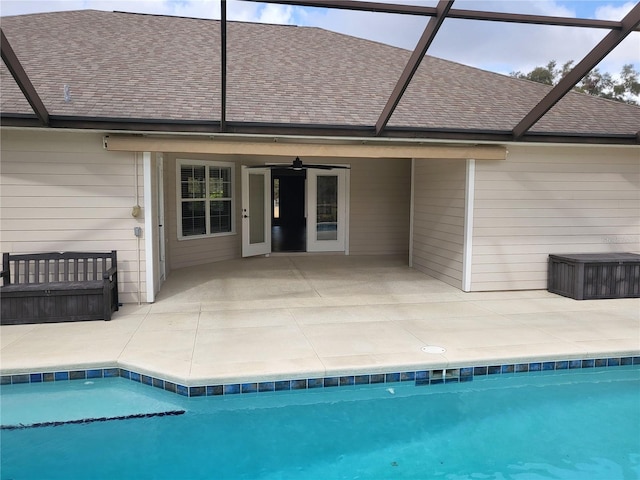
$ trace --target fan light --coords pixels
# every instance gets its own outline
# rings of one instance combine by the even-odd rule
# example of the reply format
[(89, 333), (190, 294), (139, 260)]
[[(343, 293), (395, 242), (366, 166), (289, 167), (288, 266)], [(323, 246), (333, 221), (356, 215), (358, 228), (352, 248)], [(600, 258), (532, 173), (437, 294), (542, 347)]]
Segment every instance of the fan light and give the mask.
[(295, 157), (297, 158), (293, 161), (292, 168), (294, 170), (299, 171), (303, 169), (303, 165), (302, 162), (299, 157)]

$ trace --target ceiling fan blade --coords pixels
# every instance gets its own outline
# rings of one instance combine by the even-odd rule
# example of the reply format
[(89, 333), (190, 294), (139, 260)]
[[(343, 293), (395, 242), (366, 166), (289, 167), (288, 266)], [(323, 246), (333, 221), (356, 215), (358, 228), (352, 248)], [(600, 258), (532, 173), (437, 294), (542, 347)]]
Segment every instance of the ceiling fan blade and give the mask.
[(328, 170), (337, 169), (350, 169), (350, 167), (348, 166), (337, 165), (319, 164), (305, 164), (304, 167), (307, 168), (311, 168)]

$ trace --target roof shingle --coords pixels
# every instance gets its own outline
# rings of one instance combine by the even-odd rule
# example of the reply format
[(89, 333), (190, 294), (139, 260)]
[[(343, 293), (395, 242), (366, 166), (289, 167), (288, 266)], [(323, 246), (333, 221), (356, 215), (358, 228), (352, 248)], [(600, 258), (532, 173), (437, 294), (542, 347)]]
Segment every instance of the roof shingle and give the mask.
[[(95, 117), (214, 121), (220, 119), (220, 21), (85, 10), (2, 18), (2, 28), (50, 114)], [(406, 50), (317, 28), (234, 22), (227, 22), (227, 121), (294, 124), (374, 126), (411, 53)], [(423, 60), (388, 125), (402, 127), (510, 131), (551, 88), (428, 56)], [(640, 108), (572, 92), (567, 95), (532, 128), (532, 132), (635, 134), (640, 128)], [(5, 66), (0, 71), (2, 113), (33, 113)], [(64, 84), (69, 86), (71, 101), (64, 101)]]

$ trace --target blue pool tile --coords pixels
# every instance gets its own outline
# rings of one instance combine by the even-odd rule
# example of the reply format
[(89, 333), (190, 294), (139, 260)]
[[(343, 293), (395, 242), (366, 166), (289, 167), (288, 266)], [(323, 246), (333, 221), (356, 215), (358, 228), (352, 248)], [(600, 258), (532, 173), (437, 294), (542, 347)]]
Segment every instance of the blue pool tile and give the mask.
[(46, 372), (44, 373), (43, 374), (43, 382), (51, 382), (55, 381), (55, 376), (53, 372)]
[(427, 376), (427, 378), (416, 378), (415, 382), (415, 386), (421, 386), (428, 385), (430, 384), (430, 380)]
[(152, 386), (157, 388), (164, 389), (164, 380), (155, 378), (153, 378)]
[(619, 366), (620, 364), (620, 359), (618, 358), (608, 358), (607, 361), (607, 366), (611, 367), (612, 366)]
[(101, 369), (89, 369), (91, 370), (87, 370), (87, 379), (103, 378), (103, 370)]
[(218, 396), (223, 395), (224, 391), (223, 386), (221, 385), (211, 385), (206, 387), (206, 395), (209, 396)]
[(307, 380), (307, 384), (309, 389), (315, 388), (319, 388), (324, 387), (324, 378), (311, 378)]
[(183, 396), (189, 396), (189, 390), (187, 386), (177, 384), (176, 387), (176, 393)]
[(524, 373), (529, 372), (529, 364), (516, 364), (515, 367), (515, 372), (518, 373)]
[(11, 376), (11, 383), (14, 384), (18, 384), (29, 383), (30, 379), (30, 375), (28, 374), (17, 374)]
[(633, 365), (640, 365), (640, 356), (635, 356), (637, 357), (633, 357)]
[(354, 383), (357, 385), (366, 385), (370, 383), (370, 376), (368, 375), (356, 375), (354, 378)]
[(257, 383), (243, 383), (245, 384), (241, 384), (241, 393), (257, 393), (258, 388)]
[(400, 374), (400, 380), (403, 381), (411, 381), (415, 380), (415, 372), (403, 372), (401, 373)]
[(502, 365), (501, 369), (501, 373), (505, 374), (510, 373), (514, 373), (515, 367), (513, 364), (508, 364), (506, 365)]
[(139, 373), (135, 372), (130, 372), (130, 379), (133, 381), (137, 382), (141, 382), (141, 376)]
[(569, 369), (577, 369), (582, 368), (582, 361), (580, 360), (572, 360), (570, 361), (569, 362)]
[(70, 371), (69, 374), (69, 379), (72, 380), (79, 380), (86, 379), (86, 370), (78, 370), (74, 371)]
[(307, 387), (307, 380), (305, 379), (299, 379), (297, 380), (291, 380), (291, 389), (293, 390), (297, 390), (306, 389)]
[(31, 383), (39, 383), (43, 381), (43, 374), (41, 373), (33, 373), (29, 375), (30, 384)]
[(59, 372), (55, 372), (54, 375), (55, 381), (64, 381), (69, 380), (69, 372), (67, 371), (63, 371)]
[(620, 358), (620, 365), (626, 366), (628, 365), (632, 365), (633, 363), (633, 357), (624, 357)]
[(345, 386), (354, 385), (355, 380), (354, 377), (355, 376), (341, 376), (339, 382), (340, 382), (340, 386)]
[(598, 367), (606, 367), (607, 365), (607, 359), (595, 359), (595, 366)]
[(145, 375), (141, 375), (141, 381), (143, 384), (151, 386), (153, 383), (153, 378), (149, 376)]
[[(556, 366), (556, 363), (552, 361), (548, 361), (550, 362), (546, 362), (542, 363), (542, 370), (545, 371), (551, 371), (555, 370)], [(531, 364), (530, 367), (531, 369)]]
[(502, 367), (498, 365), (499, 366), (488, 366), (487, 369), (489, 375), (500, 374), (502, 371)]
[(595, 365), (595, 360), (593, 359), (585, 359), (587, 360), (582, 360), (582, 368), (593, 368)]
[(423, 371), (417, 371), (415, 377), (416, 381), (421, 381), (428, 380), (429, 378), (429, 371), (425, 370), (421, 370)]
[(260, 382), (258, 385), (258, 391), (261, 392), (271, 392), (275, 391), (275, 382)]
[(164, 388), (165, 390), (173, 393), (177, 393), (177, 386), (175, 383), (166, 381), (164, 383)]
[(484, 366), (476, 366), (478, 367), (474, 367), (473, 372), (474, 376), (476, 376), (487, 375), (488, 371), (488, 367)]
[(202, 386), (197, 386), (193, 387), (189, 387), (189, 397), (196, 397), (205, 396), (206, 394), (206, 387)]
[(118, 377), (119, 375), (119, 370), (121, 369), (115, 368), (106, 368), (103, 370), (104, 376), (105, 378)]
[(400, 380), (400, 373), (389, 373), (385, 374), (385, 382), (390, 383), (395, 382), (399, 382)]
[(11, 384), (11, 376), (9, 375), (4, 375), (0, 377), (0, 385), (7, 385)]
[(537, 372), (545, 370), (553, 370), (555, 367), (555, 362), (544, 362), (546, 363), (538, 362), (531, 362), (533, 363), (529, 363), (529, 371), (532, 372)]
[(323, 381), (324, 388), (325, 387), (335, 387), (339, 386), (339, 377), (325, 377)]
[(472, 377), (474, 373), (474, 369), (470, 367), (464, 367), (459, 370), (459, 374), (461, 378), (464, 377)]
[(120, 369), (119, 372), (119, 376), (126, 379), (131, 379), (131, 372), (128, 370), (124, 369)]
[(431, 377), (430, 381), (429, 382), (430, 385), (435, 385), (442, 384), (444, 383), (444, 379), (441, 377), (435, 377), (437, 378)]
[(375, 384), (384, 383), (385, 381), (385, 374), (371, 374), (370, 377), (370, 382), (371, 384)]
[(229, 384), (223, 386), (223, 391), (224, 395), (228, 395), (239, 394), (240, 392), (240, 384)]
[(278, 391), (287, 391), (291, 389), (290, 381), (288, 380), (284, 380), (286, 381), (276, 381), (275, 384), (275, 390)]
[(563, 370), (568, 369), (569, 362), (567, 361), (558, 361), (557, 360), (555, 369), (558, 370)]

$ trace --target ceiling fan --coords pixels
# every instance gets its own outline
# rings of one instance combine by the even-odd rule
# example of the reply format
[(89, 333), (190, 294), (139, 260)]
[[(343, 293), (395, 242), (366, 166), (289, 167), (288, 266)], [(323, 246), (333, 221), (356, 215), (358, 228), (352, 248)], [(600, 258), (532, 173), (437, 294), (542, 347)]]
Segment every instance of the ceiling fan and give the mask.
[(274, 165), (254, 166), (250, 166), (247, 168), (259, 168), (282, 169), (286, 169), (298, 171), (304, 170), (310, 168), (327, 170), (336, 169), (351, 169), (347, 166), (336, 165), (318, 164), (304, 164), (301, 159), (297, 156), (291, 165), (280, 165), (282, 164)]

